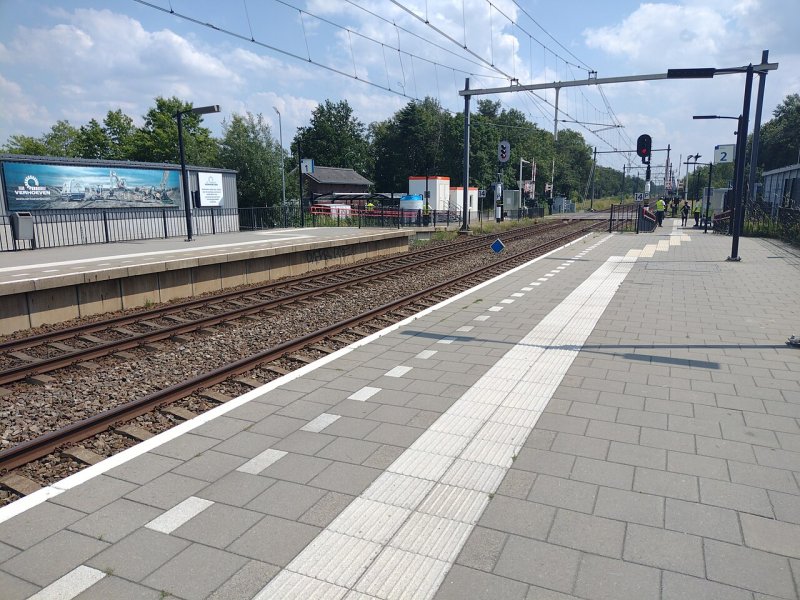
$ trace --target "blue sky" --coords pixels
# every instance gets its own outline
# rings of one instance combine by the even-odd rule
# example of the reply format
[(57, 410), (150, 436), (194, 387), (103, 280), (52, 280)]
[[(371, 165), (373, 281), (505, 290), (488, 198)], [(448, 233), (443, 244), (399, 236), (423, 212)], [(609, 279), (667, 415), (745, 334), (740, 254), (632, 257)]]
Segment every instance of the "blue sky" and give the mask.
[[(197, 105), (221, 104), (222, 114), (205, 116), (205, 124), (219, 135), (222, 119), (236, 112), (263, 113), (278, 138), (277, 108), (282, 113), (283, 143), (288, 147), (297, 127), (307, 125), (313, 107), (327, 99), (348, 101), (364, 124), (387, 118), (413, 97), (433, 96), (452, 111), (464, 110), (459, 91), (469, 75), (472, 88), (504, 86), (512, 76), (522, 83), (585, 78), (589, 67), (602, 77), (663, 72), (672, 67), (731, 67), (758, 61), (764, 48), (781, 67), (767, 77), (764, 119), (787, 94), (800, 92), (800, 44), (795, 31), (800, 18), (799, 0), (693, 0), (643, 4), (626, 0), (492, 0), (439, 0), (148, 0), (167, 12), (131, 0), (95, 1), (0, 0), (0, 143), (16, 133), (38, 136), (60, 118), (77, 126), (119, 108), (140, 122), (155, 96), (178, 96)], [(673, 147), (673, 161), (698, 152), (709, 160), (715, 144), (734, 143), (733, 121), (692, 121), (692, 114), (738, 115), (741, 111), (744, 76), (734, 75), (707, 80), (645, 82), (602, 86), (609, 104), (623, 128), (601, 131), (602, 140), (578, 125), (558, 124), (576, 129), (599, 150), (630, 147), (640, 133), (650, 133), (655, 147)], [(595, 87), (560, 93), (560, 107), (578, 121), (609, 124), (605, 102)], [(553, 129), (553, 108), (542, 99), (519, 93), (491, 97), (521, 110), (543, 128)], [(621, 157), (602, 154), (600, 163), (620, 167)], [(245, 39), (229, 36), (202, 23), (231, 30)], [(194, 18), (199, 24), (168, 14), (170, 9)], [(553, 92), (539, 94), (552, 104)]]

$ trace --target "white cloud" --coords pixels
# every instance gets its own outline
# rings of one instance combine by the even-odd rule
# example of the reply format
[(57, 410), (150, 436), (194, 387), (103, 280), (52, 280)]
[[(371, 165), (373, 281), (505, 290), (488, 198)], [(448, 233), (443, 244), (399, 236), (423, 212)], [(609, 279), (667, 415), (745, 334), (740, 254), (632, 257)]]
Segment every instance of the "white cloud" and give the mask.
[(0, 130), (8, 130), (12, 133), (20, 132), (27, 127), (41, 127), (44, 123), (48, 123), (48, 115), (46, 110), (25, 93), (20, 85), (5, 78), (0, 73), (0, 96), (3, 100), (3, 109), (0, 113)]
[(632, 63), (645, 62), (650, 65), (668, 62), (673, 66), (689, 65), (715, 58), (719, 53), (719, 39), (725, 37), (726, 19), (718, 12), (711, 8), (699, 5), (684, 6), (671, 4), (644, 4), (617, 25), (586, 29), (584, 33), (587, 46), (618, 56), (625, 56)]

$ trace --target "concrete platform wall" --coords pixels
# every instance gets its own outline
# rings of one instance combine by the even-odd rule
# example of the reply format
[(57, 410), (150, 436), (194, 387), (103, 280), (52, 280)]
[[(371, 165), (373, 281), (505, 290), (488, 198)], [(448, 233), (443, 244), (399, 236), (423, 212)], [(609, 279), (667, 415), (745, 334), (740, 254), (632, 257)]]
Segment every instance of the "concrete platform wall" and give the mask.
[(390, 255), (406, 251), (409, 244), (409, 235), (395, 236), (380, 239), (313, 242), (299, 244), (290, 248), (279, 248), (210, 257), (202, 257), (155, 264), (146, 264), (53, 278), (45, 278), (19, 282), (0, 296), (0, 335), (83, 317), (128, 309), (133, 309), (245, 285), (262, 283), (284, 277), (300, 275), (313, 270), (354, 263), (364, 259)]

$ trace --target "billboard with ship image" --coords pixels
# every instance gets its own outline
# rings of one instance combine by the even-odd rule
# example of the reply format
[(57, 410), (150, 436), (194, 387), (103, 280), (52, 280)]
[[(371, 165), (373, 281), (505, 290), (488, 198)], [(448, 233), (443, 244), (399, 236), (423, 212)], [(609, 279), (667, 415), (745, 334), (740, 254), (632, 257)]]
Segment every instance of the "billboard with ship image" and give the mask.
[(8, 211), (51, 210), (101, 208), (181, 208), (180, 170), (65, 165), (19, 162), (3, 162), (3, 180)]

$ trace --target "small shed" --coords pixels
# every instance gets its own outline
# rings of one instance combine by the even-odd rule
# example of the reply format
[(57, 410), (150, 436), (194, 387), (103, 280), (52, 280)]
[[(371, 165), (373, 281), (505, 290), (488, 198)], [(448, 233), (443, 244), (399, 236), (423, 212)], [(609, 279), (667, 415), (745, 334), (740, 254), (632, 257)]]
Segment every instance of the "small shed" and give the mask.
[[(463, 187), (450, 187), (450, 209), (459, 212), (463, 210), (463, 202), (464, 198)], [(472, 213), (478, 210), (478, 187), (469, 187), (467, 199), (468, 199), (468, 212)]]
[(426, 188), (428, 191), (428, 204), (431, 210), (441, 211), (449, 209), (450, 199), (450, 178), (443, 176), (411, 176), (409, 179), (409, 195), (420, 194), (425, 199)]
[(344, 194), (369, 194), (369, 188), (373, 183), (352, 169), (346, 168), (325, 167), (315, 166), (313, 172), (304, 174), (304, 197), (311, 198), (323, 195)]

